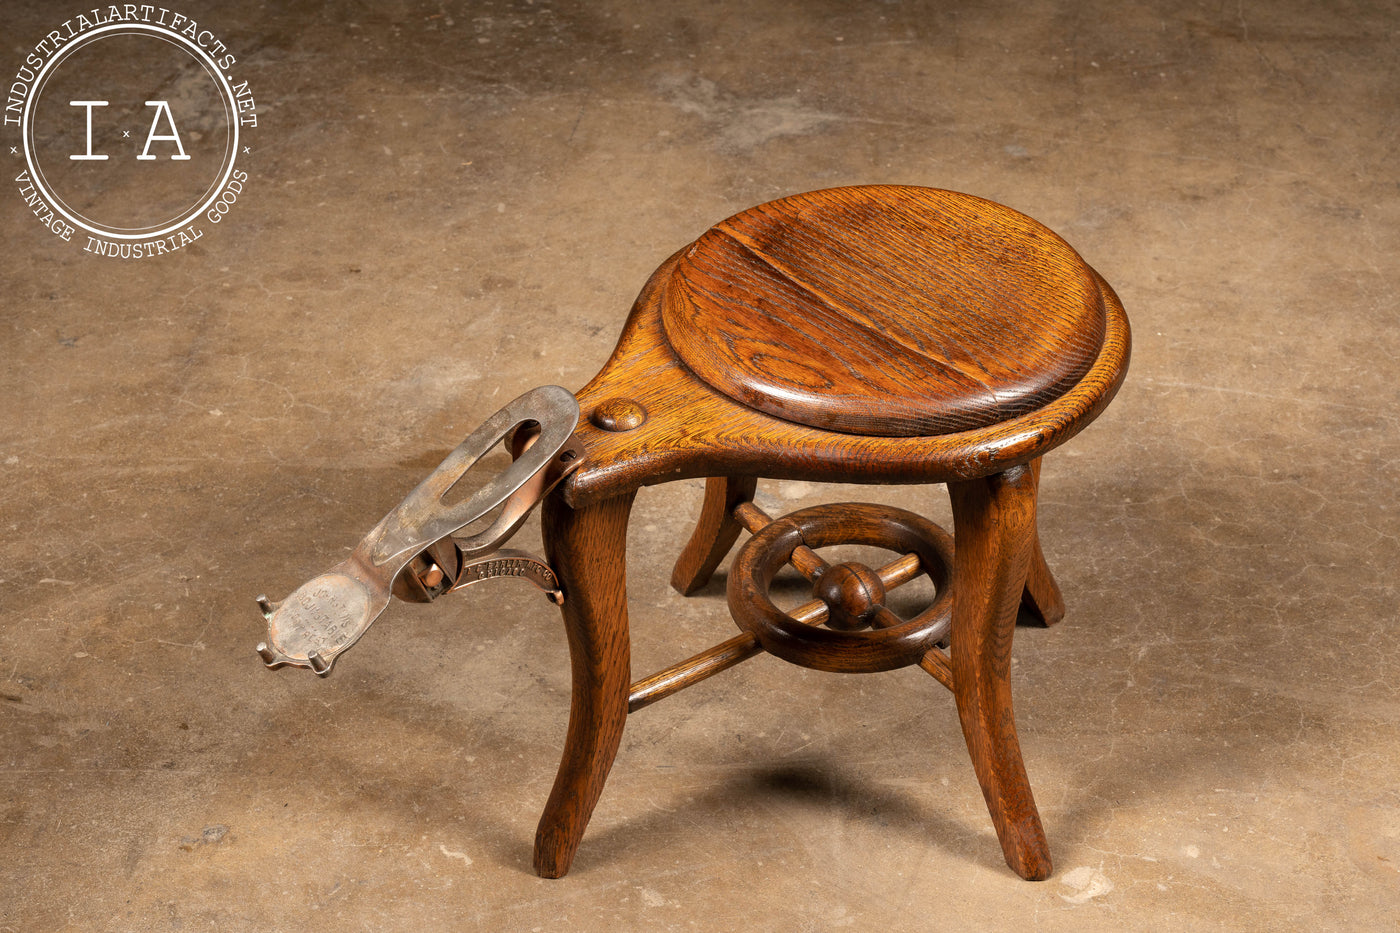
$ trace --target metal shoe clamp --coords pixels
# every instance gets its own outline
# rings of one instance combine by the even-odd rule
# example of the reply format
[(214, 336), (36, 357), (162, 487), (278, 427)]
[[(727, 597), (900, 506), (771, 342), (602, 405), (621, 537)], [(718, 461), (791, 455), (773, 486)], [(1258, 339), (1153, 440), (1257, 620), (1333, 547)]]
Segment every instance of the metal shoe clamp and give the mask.
[[(584, 447), (572, 437), (580, 417), (575, 396), (559, 386), (543, 386), (527, 392), (493, 415), (455, 448), (444, 461), (366, 535), (346, 560), (302, 585), (279, 604), (257, 597), (268, 626), (268, 639), (256, 648), (267, 667), (297, 666), (326, 677), (337, 657), (357, 641), (396, 595), (411, 601), (427, 601), (470, 584), (499, 576), (523, 577), (541, 588), (556, 604), (564, 602), (557, 578), (547, 563), (524, 552), (500, 549), (545, 495), (583, 463)], [(509, 437), (514, 462), (464, 501), (447, 505), (447, 494), (489, 451)], [(500, 508), (487, 529), (459, 539), (452, 535)]]

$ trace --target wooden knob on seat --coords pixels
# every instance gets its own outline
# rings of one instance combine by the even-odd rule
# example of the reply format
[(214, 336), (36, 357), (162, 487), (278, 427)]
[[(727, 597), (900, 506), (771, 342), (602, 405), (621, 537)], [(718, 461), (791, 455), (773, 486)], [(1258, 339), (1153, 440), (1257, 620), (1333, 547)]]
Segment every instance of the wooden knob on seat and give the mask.
[(813, 596), (825, 603), (828, 609), (827, 625), (837, 629), (851, 631), (868, 627), (885, 600), (886, 592), (884, 585), (874, 570), (859, 562), (846, 562), (829, 567), (818, 577), (813, 589)]
[(644, 424), (647, 419), (647, 411), (642, 404), (631, 398), (619, 397), (612, 397), (598, 404), (593, 411), (589, 419), (593, 425), (605, 431), (622, 433), (634, 430)]

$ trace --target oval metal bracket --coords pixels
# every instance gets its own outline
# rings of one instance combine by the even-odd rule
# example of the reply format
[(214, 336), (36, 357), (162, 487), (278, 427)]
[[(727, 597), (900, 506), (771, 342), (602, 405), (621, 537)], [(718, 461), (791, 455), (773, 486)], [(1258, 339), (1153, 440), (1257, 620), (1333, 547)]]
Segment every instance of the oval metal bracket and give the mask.
[[(495, 576), (524, 576), (561, 601), (557, 579), (546, 563), (521, 552), (501, 552), (501, 548), (547, 493), (582, 464), (585, 450), (573, 437), (580, 416), (575, 396), (559, 386), (545, 386), (531, 390), (501, 409), (458, 445), (445, 460), (369, 532), (346, 560), (301, 586), (279, 604), (257, 597), (268, 625), (268, 640), (256, 646), (258, 654), (269, 668), (292, 666), (307, 668), (326, 677), (338, 656), (354, 644), (388, 605), (395, 577), (419, 555), (437, 542), (499, 509), (488, 529), (451, 542), (460, 550), (463, 570), (453, 588)], [(512, 435), (518, 438), (512, 464), (463, 501), (447, 505), (447, 493), (491, 450)], [(491, 573), (491, 557), (500, 554), (501, 567)], [(462, 582), (469, 566), (476, 577)]]

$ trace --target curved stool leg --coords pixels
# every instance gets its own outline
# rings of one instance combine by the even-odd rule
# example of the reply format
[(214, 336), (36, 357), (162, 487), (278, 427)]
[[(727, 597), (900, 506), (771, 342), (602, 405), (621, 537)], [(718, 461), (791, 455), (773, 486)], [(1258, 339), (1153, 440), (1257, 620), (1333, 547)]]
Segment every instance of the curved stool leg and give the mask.
[(742, 527), (732, 514), (738, 504), (752, 500), (757, 482), (756, 477), (709, 477), (706, 482), (706, 490), (701, 512), (692, 536), (677, 560), (671, 579), (671, 586), (683, 595), (689, 596), (704, 586), (724, 557), (733, 546)]
[(634, 496), (632, 492), (577, 511), (567, 506), (557, 492), (543, 502), (543, 537), (547, 558), (559, 577), (566, 596), (562, 611), (571, 655), (572, 697), (567, 737), (558, 773), (540, 821), (535, 841), (534, 866), (540, 877), (561, 878), (568, 871), (616, 756), (626, 718), (630, 678), (630, 657), (625, 574), (626, 528)]
[(1036, 487), (1032, 468), (1016, 467), (1001, 474), (969, 482), (949, 483), (954, 519), (953, 613), (951, 655), (956, 703), (966, 742), (1008, 865), (1023, 878), (1043, 881), (1053, 869), (1046, 839), (1033, 799), (1016, 735), (1009, 679), (1010, 657), (1017, 610), (1025, 584), (1034, 544)]
[(1026, 583), (1022, 595), (1022, 604), (1047, 627), (1057, 624), (1064, 618), (1065, 608), (1060, 589), (1046, 562), (1037, 533), (1033, 545)]
[[(1037, 525), (1033, 532), (1034, 543), (1026, 582), (1021, 603), (1047, 627), (1062, 621), (1065, 613), (1065, 607), (1061, 591), (1048, 566), (1040, 543)], [(1037, 490), (1041, 471), (1041, 457), (1029, 463)]]

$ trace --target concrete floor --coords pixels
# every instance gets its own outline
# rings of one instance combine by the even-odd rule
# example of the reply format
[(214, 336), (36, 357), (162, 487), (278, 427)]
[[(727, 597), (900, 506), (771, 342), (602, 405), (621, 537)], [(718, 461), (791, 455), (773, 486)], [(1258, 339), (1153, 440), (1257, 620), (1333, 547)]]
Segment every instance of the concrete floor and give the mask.
[[(137, 261), (98, 258), (48, 235), (13, 189), (0, 196), (0, 482), (0, 933), (69, 930), (1373, 930), (1400, 929), (1400, 648), (1393, 636), (1399, 591), (1400, 199), (1394, 164), (1400, 113), (1400, 11), (1393, 2), (796, 3), (334, 2), (200, 5), (258, 95), (247, 188), (229, 222), (178, 254)], [(947, 694), (918, 670), (843, 679), (760, 658), (635, 716), (571, 876), (542, 882), (529, 870), (534, 824), (552, 779), (568, 708), (567, 653), (555, 610), (525, 586), (502, 581), (427, 607), (396, 603), (329, 679), (264, 669), (251, 650), (265, 630), (252, 597), (282, 595), (335, 561), (460, 438), (506, 400), (544, 381), (579, 388), (606, 358), (633, 296), (660, 260), (727, 214), (786, 193), (874, 180), (955, 188), (1013, 205), (1062, 233), (1120, 291), (1136, 330), (1132, 372), (1113, 406), (1045, 465), (1042, 535), (1070, 607), (1063, 626), (1017, 633), (1015, 681), (1023, 747), (1058, 867), (1047, 883), (1020, 882), (1003, 866)], [(631, 529), (635, 671), (640, 675), (732, 635), (719, 585), (687, 601), (664, 585), (702, 488), (690, 481), (643, 492)], [(769, 482), (759, 500), (777, 511), (854, 494), (948, 516), (941, 488), (842, 490)], [(0, 50), (6, 77), (57, 19), (50, 4), (6, 1)], [(538, 547), (535, 522), (516, 540)]]

